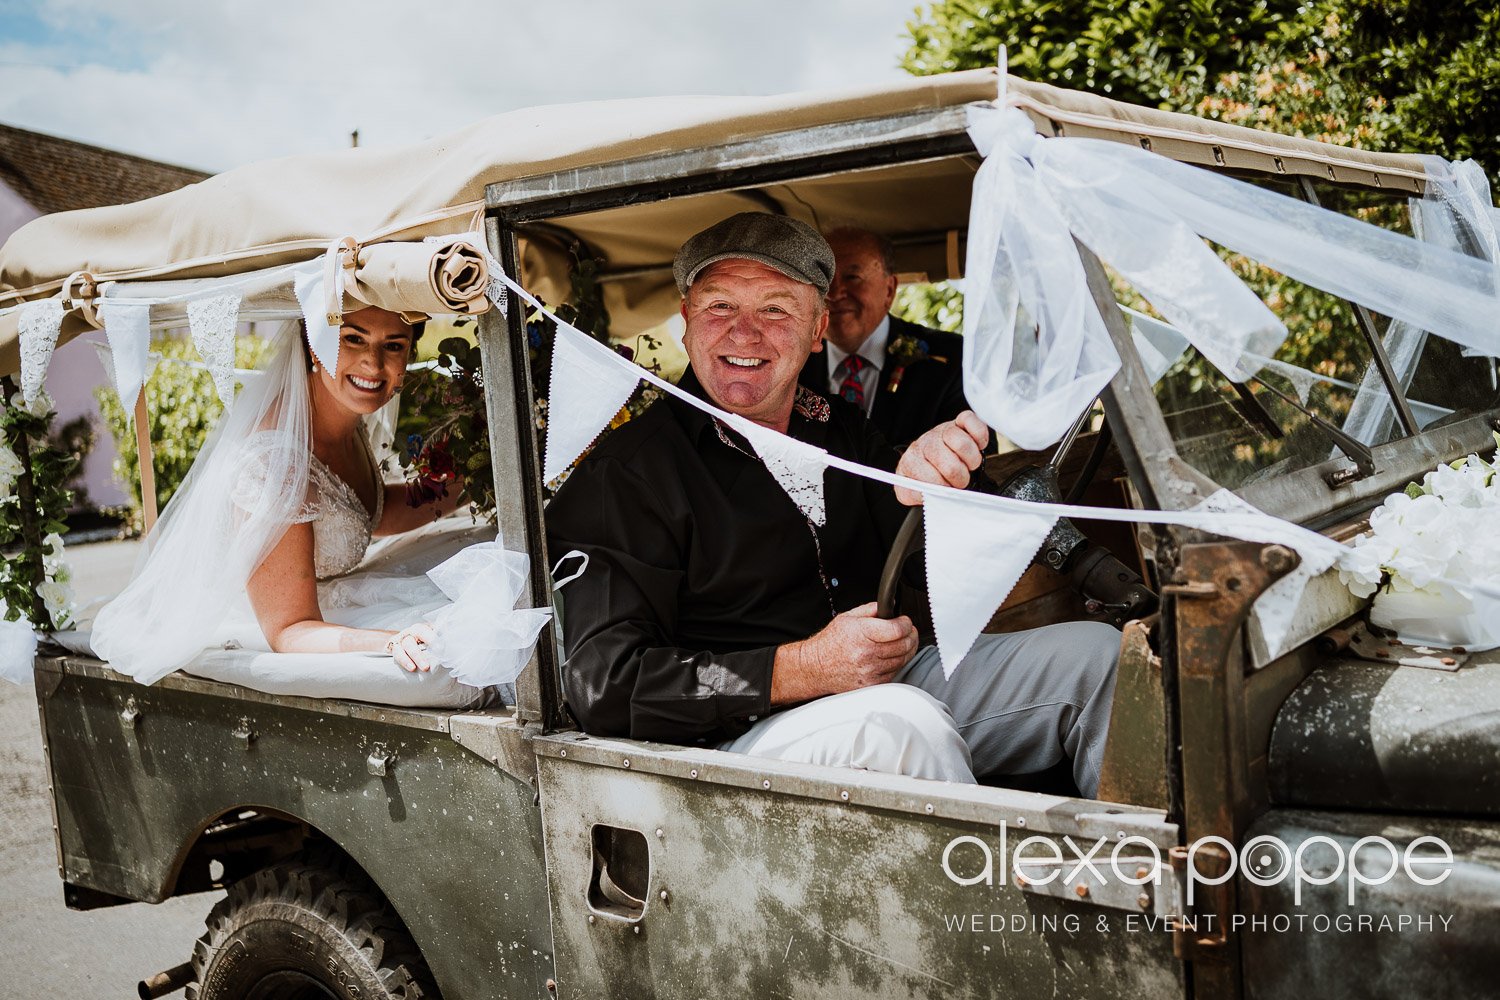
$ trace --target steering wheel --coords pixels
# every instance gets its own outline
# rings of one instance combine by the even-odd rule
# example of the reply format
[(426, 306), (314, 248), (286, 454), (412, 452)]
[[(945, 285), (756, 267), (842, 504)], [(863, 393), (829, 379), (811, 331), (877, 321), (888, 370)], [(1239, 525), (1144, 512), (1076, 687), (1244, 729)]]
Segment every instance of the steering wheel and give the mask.
[[(1070, 576), (1073, 587), (1083, 596), (1086, 613), (1119, 626), (1130, 619), (1143, 617), (1154, 611), (1160, 600), (1146, 585), (1139, 574), (1122, 563), (1106, 548), (1092, 544), (1067, 518), (1059, 518), (1033, 559)], [(900, 580), (907, 561), (926, 546), (922, 506), (909, 510), (894, 540), (882, 571), (877, 594), (877, 615), (890, 619), (900, 614)], [(1056, 503), (1064, 502), (1053, 470), (1049, 467), (1027, 467), (1001, 487), (1000, 494), (1020, 499)], [(1082, 476), (1069, 492), (1069, 500), (1080, 494), (1087, 485)], [(1096, 462), (1084, 471), (1089, 479), (1097, 470)]]

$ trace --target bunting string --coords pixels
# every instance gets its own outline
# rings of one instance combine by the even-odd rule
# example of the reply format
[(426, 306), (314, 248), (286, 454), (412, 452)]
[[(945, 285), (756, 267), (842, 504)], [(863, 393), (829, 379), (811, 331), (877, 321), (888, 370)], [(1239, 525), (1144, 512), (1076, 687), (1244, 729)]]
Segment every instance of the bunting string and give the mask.
[[(800, 460), (922, 494), (927, 512), (929, 594), (945, 674), (951, 676), (985, 624), (1009, 594), (1051, 526), (1059, 517), (1120, 523), (1175, 526), (1252, 542), (1283, 545), (1299, 553), (1301, 564), (1259, 598), (1255, 607), (1272, 656), (1280, 654), (1302, 592), (1311, 579), (1340, 564), (1352, 550), (1349, 546), (1259, 510), (1227, 490), (1221, 490), (1192, 509), (1180, 511), (1142, 510), (1028, 501), (918, 481), (831, 454), (806, 443), (759, 426), (756, 436), (776, 436), (779, 455), (800, 455)], [(553, 396), (573, 378), (580, 384), (564, 391), (576, 396), (609, 385), (609, 393), (627, 396), (642, 379), (671, 396), (738, 430), (746, 421), (640, 367), (564, 321), (507, 274), (500, 277), (516, 296), (556, 324), (557, 340), (570, 355), (587, 356), (590, 362), (575, 369), (553, 368)], [(1500, 587), (1481, 581), (1438, 578), (1442, 582), (1500, 615)], [(571, 435), (567, 452), (554, 450), (554, 439), (549, 432), (547, 469), (568, 468), (609, 420), (605, 416), (588, 436)], [(564, 415), (549, 406), (549, 428)]]

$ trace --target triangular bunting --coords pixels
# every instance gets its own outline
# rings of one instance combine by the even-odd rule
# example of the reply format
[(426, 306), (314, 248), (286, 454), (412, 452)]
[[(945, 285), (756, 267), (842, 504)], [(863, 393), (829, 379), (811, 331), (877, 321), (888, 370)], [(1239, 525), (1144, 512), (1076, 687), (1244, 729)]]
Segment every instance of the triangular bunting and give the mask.
[(336, 376), (340, 328), (327, 323), (327, 307), (324, 290), (323, 262), (321, 258), (317, 263), (297, 272), (294, 278), (294, 290), (306, 325), (308, 347), (315, 360), (331, 374)]
[(928, 596), (945, 678), (951, 677), (981, 632), (1024, 573), (1057, 519), (1044, 513), (997, 511), (977, 500), (934, 490), (924, 495), (924, 519)]
[(147, 376), (150, 330), (150, 305), (143, 301), (105, 298), (100, 305), (98, 312), (104, 327), (111, 357), (110, 372), (128, 425), (133, 420), (136, 401)]
[(23, 303), (20, 309), (18, 329), (21, 366), (21, 385), (23, 398), (29, 404), (42, 390), (50, 361), (60, 334), (64, 313), (62, 299), (52, 298)]
[(827, 453), (822, 449), (769, 429), (737, 415), (728, 415), (729, 424), (747, 439), (769, 471), (807, 518), (819, 527), (826, 523), (824, 492), (824, 473), (827, 467)]
[(235, 355), (235, 337), (241, 298), (236, 292), (190, 301), (187, 308), (191, 336), (195, 346), (210, 372), (219, 398), (227, 410), (233, 403), (235, 387), (234, 367)]
[(629, 399), (640, 379), (635, 366), (575, 328), (559, 322), (553, 344), (544, 465), (544, 482), (551, 483), (566, 471), (592, 443)]

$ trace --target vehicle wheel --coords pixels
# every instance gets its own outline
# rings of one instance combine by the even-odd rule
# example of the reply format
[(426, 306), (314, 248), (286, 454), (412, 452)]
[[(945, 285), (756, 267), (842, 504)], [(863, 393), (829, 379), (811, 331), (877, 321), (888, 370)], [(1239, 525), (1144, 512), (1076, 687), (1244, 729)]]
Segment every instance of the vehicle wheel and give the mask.
[(195, 946), (192, 962), (196, 980), (185, 989), (188, 1000), (411, 1000), (439, 997), (429, 971), (408, 931), (378, 889), (360, 872), (302, 858), (277, 864), (233, 885), (206, 918), (207, 930)]

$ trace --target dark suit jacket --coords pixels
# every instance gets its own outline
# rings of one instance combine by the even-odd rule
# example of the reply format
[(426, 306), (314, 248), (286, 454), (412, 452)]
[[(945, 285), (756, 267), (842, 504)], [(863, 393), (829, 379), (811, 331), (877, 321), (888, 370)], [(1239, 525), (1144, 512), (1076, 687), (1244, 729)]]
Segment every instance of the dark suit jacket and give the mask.
[[(886, 361), (882, 364), (877, 391), (869, 419), (896, 447), (903, 447), (937, 424), (953, 419), (968, 406), (963, 394), (961, 361), (963, 341), (960, 335), (922, 327), (892, 316)], [(910, 336), (927, 343), (927, 357), (906, 366), (896, 389), (891, 389), (890, 380), (898, 364), (890, 355), (889, 346), (902, 336)], [(825, 351), (811, 354), (799, 378), (801, 384), (825, 396), (833, 394), (828, 377), (829, 367)]]

